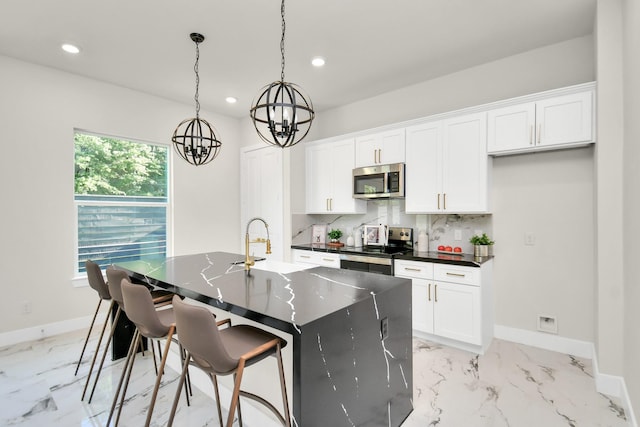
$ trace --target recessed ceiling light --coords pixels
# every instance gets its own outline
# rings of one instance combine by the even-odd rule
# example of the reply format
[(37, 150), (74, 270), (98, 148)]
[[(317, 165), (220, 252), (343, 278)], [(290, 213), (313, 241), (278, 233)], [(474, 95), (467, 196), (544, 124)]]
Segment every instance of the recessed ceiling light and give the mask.
[(230, 96), (229, 97), (225, 97), (227, 98), (225, 99), (227, 103), (233, 104), (237, 102), (237, 98)]
[(321, 67), (325, 65), (325, 59), (321, 57), (314, 57), (311, 62), (313, 66), (317, 67)]
[(66, 52), (74, 54), (76, 54), (80, 52), (80, 50), (77, 46), (70, 44), (63, 44), (62, 47), (62, 49)]

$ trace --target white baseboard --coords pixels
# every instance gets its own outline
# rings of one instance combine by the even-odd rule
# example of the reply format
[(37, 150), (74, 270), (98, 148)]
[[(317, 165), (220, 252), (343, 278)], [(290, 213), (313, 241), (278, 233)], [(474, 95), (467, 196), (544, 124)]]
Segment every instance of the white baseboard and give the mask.
[[(88, 328), (93, 315), (89, 316), (71, 319), (12, 331), (0, 333), (0, 347), (18, 344), (23, 342), (36, 340), (77, 330)], [(102, 327), (106, 313), (99, 313), (96, 319), (96, 324), (93, 328)]]
[(531, 331), (508, 327), (500, 325), (494, 325), (494, 337), (500, 339), (540, 348), (548, 350), (590, 359), (592, 360), (594, 378), (597, 391), (606, 395), (619, 398), (628, 420), (631, 427), (638, 427), (628, 391), (623, 377), (600, 373), (598, 368), (597, 353), (593, 343), (540, 332)]
[(508, 327), (500, 325), (494, 325), (494, 337), (500, 339), (514, 342), (544, 349), (573, 355), (584, 358), (593, 359), (594, 353), (594, 348), (593, 343), (564, 337), (552, 334), (531, 331)]

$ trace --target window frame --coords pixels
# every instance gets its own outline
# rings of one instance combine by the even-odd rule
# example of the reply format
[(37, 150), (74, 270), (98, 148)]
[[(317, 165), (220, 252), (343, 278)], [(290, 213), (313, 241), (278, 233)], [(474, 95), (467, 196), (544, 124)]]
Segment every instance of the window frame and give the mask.
[(73, 145), (72, 158), (73, 167), (75, 168), (75, 134), (82, 134), (100, 137), (116, 139), (134, 143), (164, 147), (167, 149), (167, 175), (166, 202), (129, 202), (76, 200), (75, 185), (75, 173), (73, 176), (71, 185), (73, 209), (73, 243), (72, 276), (72, 283), (74, 287), (83, 287), (88, 285), (86, 272), (80, 272), (78, 268), (79, 252), (79, 229), (78, 224), (79, 206), (116, 206), (120, 205), (145, 206), (165, 206), (166, 230), (166, 257), (172, 256), (174, 248), (173, 241), (173, 160), (174, 156), (172, 146), (167, 143), (152, 142), (134, 138), (118, 136), (111, 134), (95, 132), (77, 128), (74, 128), (72, 141)]

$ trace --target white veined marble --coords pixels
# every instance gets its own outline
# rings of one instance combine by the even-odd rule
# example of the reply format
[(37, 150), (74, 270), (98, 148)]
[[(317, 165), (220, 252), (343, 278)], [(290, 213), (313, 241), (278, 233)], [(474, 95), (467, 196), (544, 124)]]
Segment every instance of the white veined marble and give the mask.
[[(591, 426), (628, 426), (624, 413), (616, 401), (596, 392), (590, 361), (566, 355), (494, 339), (486, 354), (482, 356), (414, 339), (414, 410), (402, 427), (435, 426), (452, 427)], [(122, 362), (108, 363), (104, 369), (92, 403), (79, 402), (95, 342), (90, 343), (78, 376), (72, 376), (86, 330), (0, 349), (0, 426), (102, 426), (106, 421), (114, 389), (120, 376)], [(120, 426), (143, 426), (155, 375), (150, 353), (137, 359)], [(183, 396), (176, 419), (176, 425), (218, 426), (214, 401), (198, 390), (194, 390), (192, 406), (187, 407)], [(178, 374), (167, 368), (151, 425), (166, 425)], [(245, 418), (245, 426), (252, 427), (251, 420)]]

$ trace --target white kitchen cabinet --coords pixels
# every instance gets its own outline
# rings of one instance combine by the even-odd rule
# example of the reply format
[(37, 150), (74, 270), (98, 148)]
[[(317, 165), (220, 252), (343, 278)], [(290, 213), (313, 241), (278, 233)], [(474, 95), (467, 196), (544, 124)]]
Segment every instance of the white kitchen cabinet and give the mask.
[(396, 276), (412, 279), (412, 317), (414, 333), (435, 341), (477, 352), (483, 352), (489, 345), (493, 335), (493, 325), (491, 297), (491, 260), (479, 267), (473, 267), (405, 260), (395, 260), (394, 270)]
[(317, 251), (293, 249), (293, 260), (295, 264), (300, 264), (330, 267), (331, 268), (340, 268), (340, 261), (339, 254)]
[(366, 201), (353, 198), (352, 181), (352, 172), (355, 162), (354, 139), (344, 139), (339, 141), (320, 143), (307, 146), (306, 151), (306, 213), (310, 214), (329, 213), (343, 214), (352, 213), (366, 213)]
[(480, 289), (478, 285), (466, 285), (454, 283), (433, 281), (433, 334), (459, 341), (477, 345), (481, 345), (481, 316)]
[(388, 131), (369, 134), (370, 135), (359, 136), (355, 138), (355, 146), (356, 150), (355, 167), (363, 167), (373, 165), (397, 163), (405, 163), (405, 129), (397, 129)]
[(476, 113), (408, 127), (406, 131), (405, 208), (407, 213), (468, 213), (487, 212), (489, 208), (488, 189), (490, 162), (486, 150), (486, 113)]
[(593, 119), (593, 90), (567, 94), (491, 110), (488, 113), (488, 154), (499, 155), (563, 148), (588, 144), (594, 142)]

